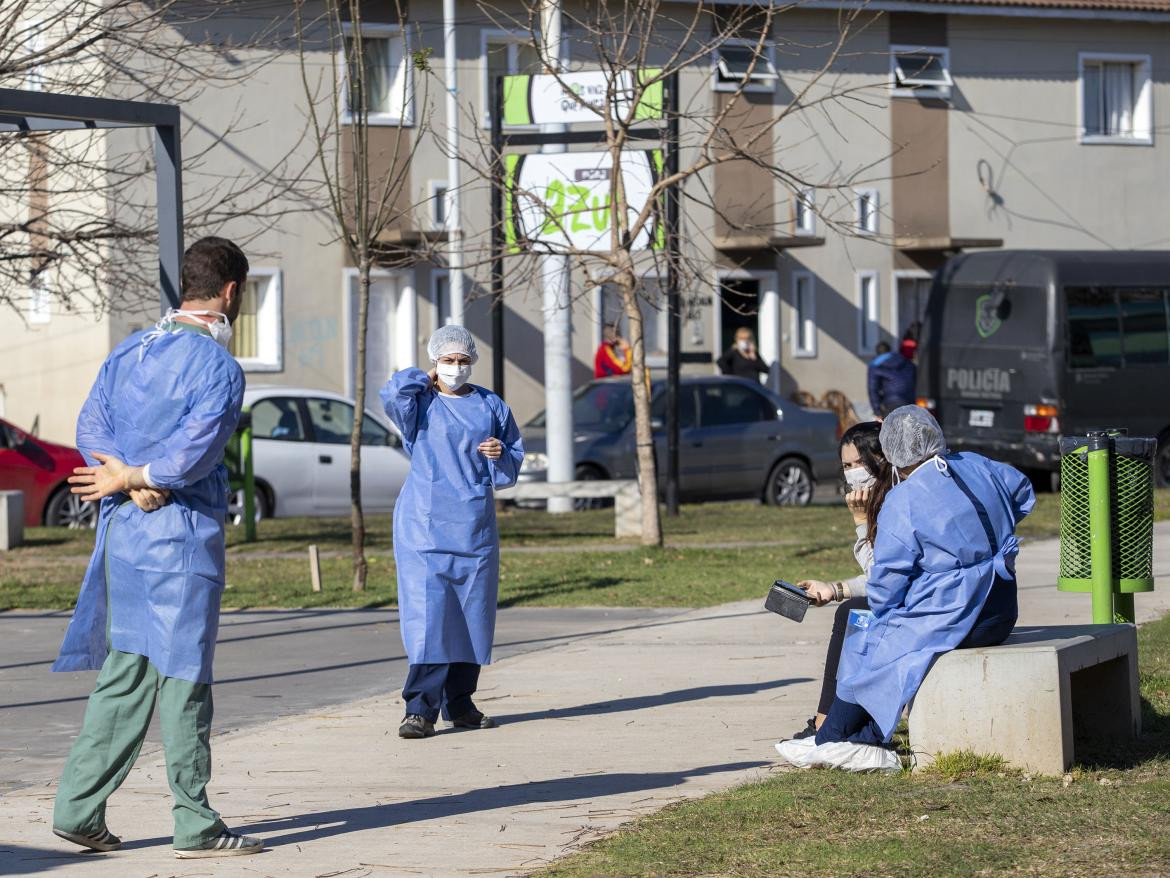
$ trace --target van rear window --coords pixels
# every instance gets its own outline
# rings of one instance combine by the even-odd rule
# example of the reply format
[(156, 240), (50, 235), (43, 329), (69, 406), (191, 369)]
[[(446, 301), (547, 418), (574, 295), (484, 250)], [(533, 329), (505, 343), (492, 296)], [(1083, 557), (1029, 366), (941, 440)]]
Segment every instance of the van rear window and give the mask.
[(1014, 287), (993, 289), (985, 286), (955, 284), (947, 290), (943, 311), (943, 344), (965, 346), (1041, 349), (1046, 348), (1047, 306), (1046, 290), (1036, 287)]
[(1067, 317), (1068, 361), (1071, 369), (1116, 368), (1125, 366), (1170, 365), (1170, 290), (1156, 288), (1070, 287), (1065, 289)]

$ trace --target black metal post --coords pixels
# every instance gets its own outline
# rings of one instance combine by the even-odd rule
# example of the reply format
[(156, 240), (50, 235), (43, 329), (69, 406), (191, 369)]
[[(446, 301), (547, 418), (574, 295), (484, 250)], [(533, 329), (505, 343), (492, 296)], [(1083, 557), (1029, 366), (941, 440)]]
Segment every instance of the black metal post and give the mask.
[(502, 131), (504, 78), (498, 75), (492, 84), (493, 94), (491, 125), (492, 160), (491, 227), (491, 338), (493, 356), (493, 390), (498, 396), (504, 397), (505, 366), (506, 360), (504, 334), (504, 250), (505, 246), (504, 221), (504, 194), (503, 139)]
[[(668, 322), (667, 429), (667, 468), (666, 497), (667, 515), (674, 516), (679, 515), (679, 404), (681, 309), (679, 283), (679, 268), (680, 250), (679, 233), (680, 201), (676, 184), (666, 190), (666, 231), (668, 270)], [(676, 71), (670, 78), (668, 83), (667, 132), (665, 168), (667, 176), (677, 174), (679, 166), (679, 79)]]
[(160, 287), (160, 309), (163, 314), (171, 307), (180, 307), (180, 276), (183, 251), (183, 204), (181, 180), (181, 152), (179, 114), (175, 109), (173, 124), (155, 126), (155, 151)]

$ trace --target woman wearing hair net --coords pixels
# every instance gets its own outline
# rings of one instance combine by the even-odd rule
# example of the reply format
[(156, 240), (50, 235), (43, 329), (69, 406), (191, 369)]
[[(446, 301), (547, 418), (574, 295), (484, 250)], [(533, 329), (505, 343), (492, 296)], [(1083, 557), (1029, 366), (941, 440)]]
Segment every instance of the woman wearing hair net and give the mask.
[(856, 671), (838, 680), (837, 695), (816, 738), (781, 741), (775, 747), (785, 761), (804, 768), (820, 765), (854, 770), (900, 770), (900, 759), (888, 745), (905, 706), (911, 702), (935, 658), (949, 650), (999, 644), (1010, 634), (1017, 617), (1015, 561), (1019, 546), (1014, 533), (1019, 522), (1032, 510), (1035, 499), (1029, 480), (1014, 468), (973, 453), (948, 454), (939, 424), (929, 412), (915, 406), (902, 406), (884, 420), (879, 437), (885, 458), (893, 465), (895, 488), (887, 494), (879, 518), (866, 594), (874, 617), (863, 638), (847, 637), (845, 650), (855, 650)]
[(493, 490), (514, 484), (524, 455), (520, 433), (510, 410), (498, 395), (467, 382), (478, 355), (471, 333), (462, 326), (446, 325), (434, 332), (426, 348), (433, 367), (429, 374), (412, 367), (394, 374), (380, 392), (385, 411), (401, 432), (411, 463), (409, 475), (395, 506), (393, 531), (401, 631), (410, 666), (403, 692), (407, 712), (399, 728), (399, 737), (415, 739), (433, 736), (439, 713), (459, 728), (493, 728), (494, 721), (477, 710), (472, 700), (482, 665), (490, 663), (497, 603), (499, 552)]

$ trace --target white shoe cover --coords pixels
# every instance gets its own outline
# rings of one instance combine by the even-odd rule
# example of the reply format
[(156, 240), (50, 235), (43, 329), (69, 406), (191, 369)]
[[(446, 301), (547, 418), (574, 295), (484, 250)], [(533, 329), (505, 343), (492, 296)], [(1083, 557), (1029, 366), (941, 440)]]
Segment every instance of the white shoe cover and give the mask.
[(816, 747), (809, 756), (814, 760), (813, 764), (855, 772), (881, 772), (896, 773), (902, 770), (901, 760), (895, 751), (883, 747), (847, 742), (829, 742)]
[(817, 764), (811, 757), (817, 746), (814, 737), (799, 739), (792, 739), (781, 741), (775, 744), (775, 749), (783, 760), (797, 767), (806, 768), (812, 767)]
[(901, 761), (896, 752), (883, 747), (845, 742), (833, 742), (817, 745), (813, 737), (778, 742), (774, 747), (783, 760), (796, 767), (807, 768), (822, 766), (855, 772), (883, 772), (896, 773), (902, 770)]

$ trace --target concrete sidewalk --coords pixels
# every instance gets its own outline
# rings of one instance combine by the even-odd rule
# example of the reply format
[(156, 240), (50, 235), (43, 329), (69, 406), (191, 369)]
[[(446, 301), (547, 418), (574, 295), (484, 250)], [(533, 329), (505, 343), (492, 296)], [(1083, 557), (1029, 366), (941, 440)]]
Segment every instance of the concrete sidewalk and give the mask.
[[(233, 827), (263, 836), (272, 848), (259, 857), (185, 863), (171, 859), (169, 800), (160, 754), (144, 757), (109, 806), (109, 826), (127, 842), (123, 851), (107, 855), (80, 854), (50, 834), (53, 783), (15, 791), (0, 800), (0, 874), (75, 873), (82, 877), (219, 876), (509, 875), (537, 867), (645, 812), (768, 774), (775, 761), (772, 742), (800, 728), (815, 706), (831, 612), (814, 609), (800, 626), (761, 611), (762, 599), (689, 612), (502, 661), (485, 671), (479, 703), (503, 723), (498, 730), (441, 734), (426, 741), (402, 741), (394, 734), (402, 708), (395, 694), (287, 719), (215, 739), (212, 801)], [(1089, 616), (1089, 597), (1055, 591), (1056, 542), (1026, 544), (1019, 561), (1021, 624), (1085, 622)], [(1137, 597), (1139, 616), (1147, 620), (1170, 610), (1170, 523), (1157, 529), (1159, 592)]]

